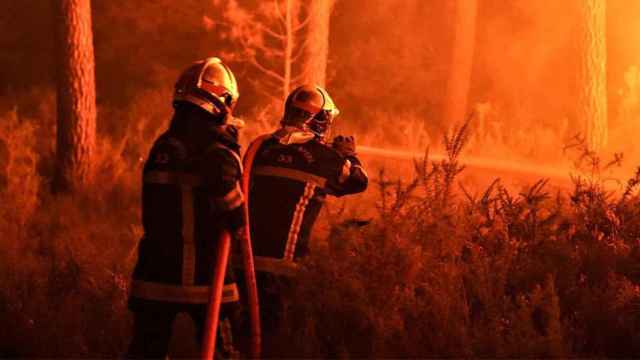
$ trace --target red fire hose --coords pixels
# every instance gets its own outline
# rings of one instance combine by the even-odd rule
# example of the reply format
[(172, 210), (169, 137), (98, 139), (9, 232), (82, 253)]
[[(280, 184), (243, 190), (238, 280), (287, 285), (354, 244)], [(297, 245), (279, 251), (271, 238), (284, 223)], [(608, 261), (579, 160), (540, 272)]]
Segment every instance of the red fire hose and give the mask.
[(243, 163), (244, 168), (242, 182), (242, 190), (245, 197), (244, 205), (245, 221), (245, 235), (241, 246), (243, 254), (246, 288), (247, 286), (249, 312), (251, 323), (251, 356), (259, 359), (261, 351), (261, 328), (260, 321), (259, 302), (256, 281), (252, 250), (250, 228), (249, 205), (249, 195), (251, 174), (253, 162), (258, 149), (261, 145), (270, 135), (264, 135), (259, 137), (251, 143), (244, 156)]
[[(258, 138), (249, 147), (243, 160), (244, 168), (242, 183), (242, 191), (245, 196), (244, 209), (245, 220), (244, 235), (241, 244), (249, 310), (249, 314), (251, 322), (251, 343), (250, 354), (252, 358), (259, 358), (261, 351), (261, 332), (258, 295), (256, 281), (251, 242), (250, 231), (248, 199), (249, 195), (250, 175), (254, 158), (258, 148), (270, 136), (266, 135)], [(221, 235), (218, 247), (218, 254), (216, 262), (213, 285), (210, 298), (203, 343), (202, 360), (210, 360), (214, 358), (220, 309), (225, 276), (230, 248), (230, 234), (224, 231)]]
[(214, 358), (221, 303), (224, 283), (231, 243), (231, 238), (229, 232), (223, 231), (219, 239), (218, 245), (213, 284), (209, 304), (205, 326), (205, 332), (203, 340), (202, 359), (210, 360)]

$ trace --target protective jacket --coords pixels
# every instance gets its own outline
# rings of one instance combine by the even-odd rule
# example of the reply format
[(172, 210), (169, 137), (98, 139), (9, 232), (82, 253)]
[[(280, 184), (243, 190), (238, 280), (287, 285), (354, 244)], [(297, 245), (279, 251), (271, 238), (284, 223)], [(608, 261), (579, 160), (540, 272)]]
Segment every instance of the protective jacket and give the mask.
[(249, 215), (256, 271), (285, 275), (295, 271), (295, 260), (306, 255), (309, 251), (309, 240), (311, 229), (319, 213), (327, 195), (340, 196), (362, 192), (366, 189), (368, 182), (367, 175), (356, 156), (343, 156), (333, 148), (319, 141), (312, 134), (285, 127), (267, 137), (256, 141), (250, 146), (248, 151), (255, 151), (254, 161), (251, 165), (251, 184), (249, 196)]
[[(224, 128), (217, 127), (217, 131), (204, 131), (195, 134), (171, 129), (159, 137), (153, 145), (143, 171), (142, 208), (144, 235), (139, 244), (139, 256), (133, 275), (129, 305), (133, 307), (148, 300), (180, 304), (204, 304), (208, 302), (216, 255), (217, 238), (224, 229), (236, 232), (245, 224), (242, 210), (243, 195), (239, 185), (242, 165), (239, 156), (239, 147), (234, 136), (225, 133)], [(232, 302), (238, 300), (238, 291), (229, 268), (223, 295), (223, 302)]]

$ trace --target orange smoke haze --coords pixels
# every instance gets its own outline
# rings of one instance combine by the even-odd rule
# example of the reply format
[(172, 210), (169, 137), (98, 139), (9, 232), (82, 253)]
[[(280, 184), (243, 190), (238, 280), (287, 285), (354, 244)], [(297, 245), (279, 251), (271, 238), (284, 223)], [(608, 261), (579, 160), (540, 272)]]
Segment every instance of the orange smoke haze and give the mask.
[[(234, 115), (246, 120), (241, 145), (278, 126), (285, 92), (310, 77), (323, 82), (340, 110), (331, 135), (353, 135), (370, 180), (368, 191), (352, 196), (328, 199), (311, 234), (313, 250), (298, 284), (289, 290), (291, 314), (280, 328), (286, 358), (577, 357), (637, 357), (640, 352), (640, 194), (639, 149), (636, 138), (640, 130), (640, 0), (91, 0), (94, 38), (97, 115), (95, 153), (86, 157), (96, 170), (89, 186), (75, 193), (52, 193), (56, 156), (57, 126), (54, 0), (0, 0), (0, 320), (12, 326), (0, 326), (0, 357), (121, 358), (131, 337), (131, 317), (126, 307), (129, 283), (143, 229), (140, 209), (141, 171), (153, 140), (170, 124), (173, 86), (180, 72), (194, 60), (219, 55), (231, 67), (239, 82), (240, 97)], [(187, 317), (177, 321), (171, 356), (194, 357), (193, 328)], [(564, 148), (589, 126), (596, 135), (608, 132), (607, 146), (599, 153)], [(624, 152), (623, 167), (611, 173), (591, 169), (603, 166)], [(587, 176), (570, 178), (574, 160), (584, 155)], [(442, 146), (443, 135), (457, 129), (469, 118), (468, 132), (460, 131)], [(309, 20), (309, 4), (315, 4), (316, 16)], [(431, 161), (418, 161), (428, 148)]]
[[(468, 96), (452, 103), (458, 114), (475, 112), (470, 152), (476, 155), (557, 163), (563, 159), (562, 146), (581, 129), (576, 117), (577, 63), (576, 29), (578, 16), (577, 1), (482, 0), (478, 2), (475, 19), (466, 19), (466, 26), (475, 26), (475, 30), (456, 35), (456, 2), (411, 0), (375, 0), (371, 1), (337, 1), (331, 19), (327, 86), (342, 111), (336, 126), (336, 132), (353, 132), (362, 144), (418, 150), (428, 145), (437, 146), (443, 132), (454, 125), (445, 113), (450, 79), (468, 78)], [(126, 116), (134, 108), (148, 110), (148, 133), (154, 133), (165, 125), (170, 115), (170, 95), (173, 82), (179, 71), (192, 60), (214, 54), (230, 57), (240, 80), (241, 96), (238, 111), (250, 124), (261, 114), (261, 126), (277, 123), (278, 105), (265, 113), (265, 108), (281, 95), (266, 96), (258, 72), (238, 55), (242, 50), (231, 34), (242, 30), (231, 26), (222, 9), (234, 3), (235, 18), (253, 16), (266, 7), (266, 1), (183, 1), (179, 5), (172, 1), (136, 2), (121, 0), (94, 0), (93, 5), (100, 131), (116, 138), (138, 120)], [(5, 1), (0, 4), (1, 27), (12, 30), (0, 34), (0, 68), (2, 107), (6, 110), (17, 104), (22, 111), (35, 111), (44, 93), (52, 91), (55, 74), (53, 60), (53, 40), (50, 35), (53, 21), (48, 3), (36, 0), (19, 2)], [(629, 167), (638, 158), (629, 135), (637, 128), (639, 75), (632, 68), (640, 63), (640, 4), (633, 1), (608, 1), (608, 80), (610, 140), (609, 152), (624, 151)], [(465, 42), (469, 74), (456, 75), (457, 42)]]

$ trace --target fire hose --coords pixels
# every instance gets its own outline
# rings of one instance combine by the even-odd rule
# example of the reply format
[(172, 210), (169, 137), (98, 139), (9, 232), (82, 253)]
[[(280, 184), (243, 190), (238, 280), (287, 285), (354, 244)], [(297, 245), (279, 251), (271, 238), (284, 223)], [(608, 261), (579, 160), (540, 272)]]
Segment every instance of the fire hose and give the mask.
[(249, 316), (251, 320), (251, 356), (254, 358), (259, 358), (261, 353), (261, 327), (260, 320), (259, 303), (253, 258), (250, 228), (249, 203), (249, 197), (251, 173), (255, 156), (262, 143), (271, 136), (269, 135), (264, 135), (259, 137), (249, 145), (244, 157), (243, 162), (242, 190), (245, 197), (244, 205), (245, 221), (245, 225), (242, 246), (245, 274), (245, 279), (248, 296)]
[(223, 231), (220, 236), (218, 243), (217, 254), (214, 277), (205, 326), (205, 334), (203, 339), (202, 358), (209, 360), (214, 359), (221, 303), (227, 265), (231, 244), (231, 237), (228, 231)]
[[(253, 161), (258, 148), (270, 136), (266, 135), (255, 140), (248, 148), (243, 161), (244, 168), (241, 187), (245, 198), (243, 210), (244, 212), (245, 224), (240, 242), (242, 253), (245, 278), (251, 327), (250, 332), (251, 339), (250, 348), (250, 357), (259, 359), (261, 352), (261, 330), (259, 310), (259, 303), (252, 249), (250, 232), (249, 205), (248, 207), (249, 195), (250, 177)], [(203, 341), (202, 359), (209, 360), (214, 358), (221, 302), (225, 275), (230, 249), (231, 238), (229, 232), (225, 231), (220, 236), (213, 283), (205, 327), (206, 331)]]

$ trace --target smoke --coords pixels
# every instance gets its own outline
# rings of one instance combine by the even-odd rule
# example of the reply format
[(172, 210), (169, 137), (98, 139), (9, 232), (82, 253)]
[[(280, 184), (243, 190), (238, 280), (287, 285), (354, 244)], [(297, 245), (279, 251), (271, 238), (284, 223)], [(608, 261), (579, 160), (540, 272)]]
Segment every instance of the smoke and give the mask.
[[(456, 70), (451, 63), (456, 2), (409, 0), (354, 0), (336, 2), (331, 24), (328, 88), (342, 112), (335, 131), (350, 132), (363, 141), (391, 147), (422, 147), (436, 144), (443, 132), (455, 125), (444, 122), (443, 110), (449, 73)], [(476, 24), (475, 47), (467, 112), (476, 112), (471, 152), (490, 152), (493, 156), (541, 161), (559, 160), (563, 142), (580, 130), (575, 118), (577, 57), (575, 24), (579, 19), (575, 1), (484, 0), (479, 2)], [(187, 0), (177, 4), (173, 1), (133, 2), (122, 0), (93, 0), (93, 7), (100, 130), (109, 135), (121, 133), (137, 119), (122, 118), (132, 107), (145, 108), (140, 99), (154, 98), (152, 114), (158, 127), (164, 126), (171, 113), (170, 99), (173, 82), (181, 69), (194, 60), (205, 56), (241, 54), (239, 45), (233, 38), (221, 36), (226, 25), (222, 12), (222, 2)], [(52, 35), (53, 19), (48, 2), (29, 0), (18, 5), (8, 1), (0, 5), (0, 27), (7, 30), (0, 33), (0, 69), (2, 105), (5, 110), (16, 104), (25, 109), (33, 108), (39, 100), (31, 95), (34, 89), (51, 89), (55, 78), (54, 45)], [(628, 2), (610, 2), (608, 10), (609, 94), (611, 127), (620, 127), (621, 123), (635, 120), (619, 116), (621, 106), (629, 92), (624, 76), (631, 66), (640, 64), (639, 31), (640, 5)], [(261, 75), (240, 56), (229, 56), (232, 67), (238, 75), (241, 92), (238, 113), (249, 121), (260, 115), (275, 117), (265, 109), (269, 102), (260, 85)], [(259, 9), (261, 3), (256, 0), (238, 1), (242, 9)], [(615, 139), (614, 147), (628, 139)]]

